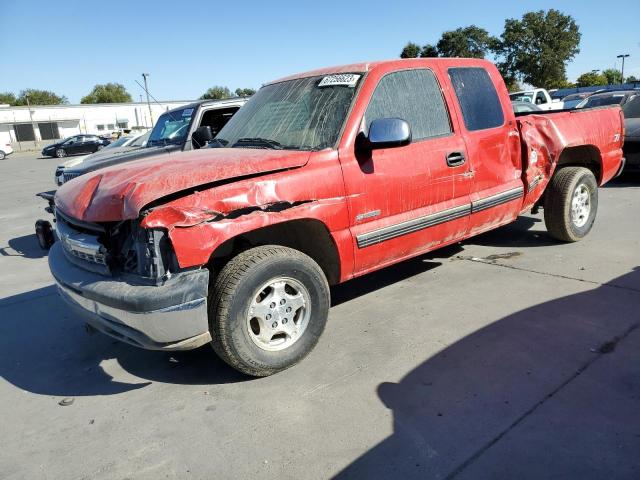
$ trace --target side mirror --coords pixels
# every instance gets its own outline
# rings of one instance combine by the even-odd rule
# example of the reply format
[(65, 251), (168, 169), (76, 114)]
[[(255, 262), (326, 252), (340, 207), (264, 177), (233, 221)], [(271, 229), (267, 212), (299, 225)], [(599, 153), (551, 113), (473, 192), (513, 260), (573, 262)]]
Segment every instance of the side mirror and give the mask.
[(378, 149), (396, 147), (408, 145), (411, 141), (411, 130), (409, 124), (404, 120), (397, 118), (380, 118), (372, 121), (370, 126), (366, 144), (369, 149)]
[(207, 125), (198, 127), (192, 134), (192, 139), (196, 144), (197, 148), (201, 148), (205, 146), (210, 141), (213, 139), (212, 131), (210, 126)]

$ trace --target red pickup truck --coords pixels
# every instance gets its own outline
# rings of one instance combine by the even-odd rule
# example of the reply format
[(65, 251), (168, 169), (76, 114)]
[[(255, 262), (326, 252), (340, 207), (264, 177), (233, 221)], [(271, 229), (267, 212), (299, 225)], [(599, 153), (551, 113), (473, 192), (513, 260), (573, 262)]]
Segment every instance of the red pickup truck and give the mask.
[(581, 239), (591, 230), (596, 214), (599, 187), (621, 171), (623, 120), (619, 107), (514, 115), (504, 82), (493, 64), (477, 59), (410, 59), (349, 65), (298, 74), (263, 86), (217, 135), (214, 148), (136, 161), (90, 173), (63, 185), (55, 195), (58, 239), (48, 258), (62, 298), (79, 311), (90, 327), (142, 348), (167, 350), (190, 349), (209, 343), (228, 364), (249, 375), (266, 376), (296, 364), (312, 350), (325, 327), (330, 303), (330, 286), (511, 222), (522, 212), (542, 207), (549, 235), (567, 243)]

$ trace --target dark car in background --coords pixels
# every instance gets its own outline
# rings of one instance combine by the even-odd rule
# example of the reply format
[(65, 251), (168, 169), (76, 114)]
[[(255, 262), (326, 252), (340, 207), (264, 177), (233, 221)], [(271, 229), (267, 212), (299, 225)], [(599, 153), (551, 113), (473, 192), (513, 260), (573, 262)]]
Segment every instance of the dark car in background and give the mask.
[(622, 90), (618, 91), (609, 91), (594, 94), (585, 99), (576, 106), (576, 108), (589, 108), (612, 105), (616, 104), (622, 106), (640, 94), (640, 90)]
[(571, 109), (575, 108), (585, 99), (592, 95), (593, 92), (583, 92), (581, 93), (576, 93), (568, 95), (562, 98), (563, 106), (564, 109)]
[(97, 135), (79, 134), (62, 140), (51, 145), (46, 146), (41, 152), (43, 156), (63, 158), (69, 155), (86, 154), (93, 153), (110, 144), (110, 141), (99, 138)]
[(637, 95), (631, 100), (625, 103), (622, 108), (625, 118), (625, 136), (623, 148), (624, 156), (626, 161), (625, 166), (625, 171), (629, 170), (640, 171), (640, 95)]

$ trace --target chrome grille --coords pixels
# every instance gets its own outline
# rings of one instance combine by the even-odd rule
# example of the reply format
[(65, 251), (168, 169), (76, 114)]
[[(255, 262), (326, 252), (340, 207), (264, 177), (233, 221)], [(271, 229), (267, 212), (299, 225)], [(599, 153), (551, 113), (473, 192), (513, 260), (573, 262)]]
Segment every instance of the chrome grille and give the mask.
[(57, 237), (65, 250), (70, 254), (82, 260), (101, 265), (106, 266), (106, 248), (98, 242), (98, 236), (92, 234), (77, 230), (59, 215), (57, 215), (56, 228)]
[(63, 183), (65, 183), (75, 178), (80, 176), (81, 174), (77, 172), (63, 172), (62, 176), (63, 180)]

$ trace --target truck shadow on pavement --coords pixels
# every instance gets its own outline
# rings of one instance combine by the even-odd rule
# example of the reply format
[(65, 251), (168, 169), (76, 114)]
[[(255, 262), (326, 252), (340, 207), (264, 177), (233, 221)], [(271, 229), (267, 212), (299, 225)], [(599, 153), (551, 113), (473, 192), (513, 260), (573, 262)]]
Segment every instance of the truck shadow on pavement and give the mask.
[(8, 241), (8, 247), (0, 247), (0, 255), (5, 256), (18, 256), (31, 259), (38, 259), (47, 256), (48, 252), (40, 247), (35, 233), (29, 235), (13, 238)]
[[(21, 389), (38, 394), (69, 397), (92, 395), (111, 395), (141, 388), (152, 382), (183, 384), (219, 384), (243, 381), (249, 378), (228, 367), (218, 358), (209, 346), (188, 352), (162, 352), (142, 350), (122, 343), (102, 334), (87, 335), (82, 323), (60, 299), (54, 286), (49, 286), (37, 290), (0, 300), (0, 377)], [(123, 371), (138, 378), (127, 378), (128, 383), (116, 381), (109, 372), (118, 372), (117, 377), (123, 377)]]
[[(117, 394), (145, 387), (152, 382), (179, 384), (206, 385), (240, 382), (253, 379), (234, 370), (219, 359), (208, 345), (192, 351), (180, 352), (163, 352), (143, 350), (120, 342), (100, 333), (89, 335), (85, 332), (82, 322), (59, 298), (54, 285), (0, 300), (0, 376), (20, 389), (39, 394), (66, 397)], [(332, 288), (332, 302), (334, 306), (436, 267), (441, 263), (428, 261), (428, 256), (423, 256)], [(109, 372), (119, 371), (118, 377), (123, 377), (121, 369), (134, 377), (127, 383), (116, 381)], [(450, 255), (461, 250), (457, 247), (449, 247)]]
[[(448, 346), (409, 372), (397, 383), (381, 383), (376, 390), (380, 400), (393, 413), (393, 434), (371, 449), (339, 473), (336, 478), (400, 478), (404, 479), (451, 478), (637, 478), (640, 470), (640, 418), (637, 414), (640, 403), (640, 316), (638, 312), (640, 297), (640, 268), (636, 267), (632, 272), (594, 289), (542, 303), (504, 317)], [(625, 284), (633, 287), (621, 288), (611, 284)]]

